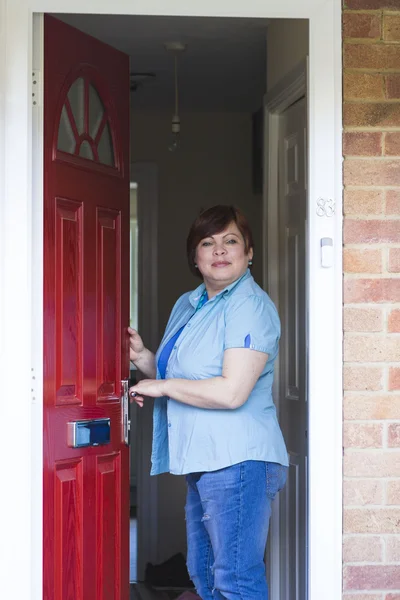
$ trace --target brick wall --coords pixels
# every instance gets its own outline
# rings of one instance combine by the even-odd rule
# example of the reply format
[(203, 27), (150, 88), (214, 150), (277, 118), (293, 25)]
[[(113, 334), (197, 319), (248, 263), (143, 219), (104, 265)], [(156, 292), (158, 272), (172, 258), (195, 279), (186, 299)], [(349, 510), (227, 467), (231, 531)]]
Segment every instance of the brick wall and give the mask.
[(349, 600), (400, 600), (400, 0), (345, 0), (343, 16), (344, 116), (344, 202), (345, 218), (344, 241), (344, 361), (345, 394), (344, 399), (344, 599)]

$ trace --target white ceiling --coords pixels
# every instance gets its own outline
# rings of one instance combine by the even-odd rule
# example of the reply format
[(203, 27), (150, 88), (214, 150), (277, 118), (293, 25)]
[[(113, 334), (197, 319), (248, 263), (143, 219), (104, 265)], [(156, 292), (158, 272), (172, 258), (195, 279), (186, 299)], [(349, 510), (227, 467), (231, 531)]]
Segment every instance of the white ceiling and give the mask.
[(164, 42), (179, 40), (187, 44), (187, 50), (180, 56), (178, 65), (180, 106), (181, 111), (242, 111), (251, 112), (260, 108), (265, 89), (266, 69), (266, 34), (268, 21), (262, 19), (170, 17), (99, 15), (54, 15), (60, 19), (129, 54), (131, 59), (131, 71), (155, 73), (156, 78), (132, 93), (133, 106), (138, 109), (161, 110), (174, 110), (173, 56), (164, 49)]

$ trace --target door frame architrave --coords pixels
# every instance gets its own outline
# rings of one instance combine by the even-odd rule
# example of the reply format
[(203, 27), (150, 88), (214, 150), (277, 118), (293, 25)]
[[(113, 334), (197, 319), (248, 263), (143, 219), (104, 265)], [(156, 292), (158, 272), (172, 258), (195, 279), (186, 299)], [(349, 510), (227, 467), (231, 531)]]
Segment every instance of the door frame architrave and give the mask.
[[(32, 600), (42, 600), (41, 559), (42, 505), (40, 479), (42, 468), (42, 345), (38, 312), (41, 306), (43, 275), (40, 260), (42, 253), (41, 223), (42, 217), (42, 199), (38, 193), (42, 176), (39, 170), (40, 145), (35, 137), (42, 122), (42, 44), (34, 54), (32, 47), (34, 13), (74, 13), (275, 18), (309, 18), (310, 29), (309, 94), (309, 244), (308, 260), (309, 335), (309, 399), (310, 403), (309, 436), (309, 516), (309, 600), (339, 600), (341, 596), (342, 484), (342, 171), (341, 136), (342, 127), (341, 62), (341, 3), (336, 0), (249, 0), (245, 3), (240, 0), (198, 0), (189, 4), (186, 0), (66, 0), (0, 0), (0, 254), (0, 312), (0, 363), (4, 371), (2, 396), (11, 400), (1, 406), (3, 422), (12, 424), (16, 417), (14, 398), (18, 386), (18, 445), (14, 427), (3, 427), (0, 451), (5, 458), (13, 448), (12, 460), (3, 461), (3, 480), (9, 482), (13, 492), (2, 498), (3, 508), (0, 515), (1, 549), (0, 574), (3, 595), (11, 600), (22, 597)], [(332, 269), (322, 269), (320, 263), (320, 241), (324, 236), (334, 239), (334, 259)], [(331, 218), (316, 215), (316, 202), (322, 198), (336, 201), (336, 212)], [(32, 105), (32, 92), (36, 95), (36, 106)]]

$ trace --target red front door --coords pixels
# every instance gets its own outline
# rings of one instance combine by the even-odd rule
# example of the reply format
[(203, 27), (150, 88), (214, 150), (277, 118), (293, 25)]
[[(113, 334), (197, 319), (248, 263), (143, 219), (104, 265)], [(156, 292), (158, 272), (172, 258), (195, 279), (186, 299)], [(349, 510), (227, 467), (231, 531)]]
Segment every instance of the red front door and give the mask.
[(121, 380), (129, 378), (126, 328), (129, 322), (129, 61), (126, 55), (47, 15), (45, 19), (44, 114), (44, 579), (44, 600), (127, 600), (129, 595), (129, 456), (123, 433), (121, 401)]

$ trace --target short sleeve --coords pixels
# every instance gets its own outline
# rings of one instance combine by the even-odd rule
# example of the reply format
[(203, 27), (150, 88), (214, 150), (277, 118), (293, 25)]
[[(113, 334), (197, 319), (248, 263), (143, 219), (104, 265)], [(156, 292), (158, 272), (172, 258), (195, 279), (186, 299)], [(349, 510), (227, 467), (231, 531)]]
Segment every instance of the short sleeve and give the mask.
[(225, 311), (225, 327), (224, 350), (232, 348), (247, 348), (266, 353), (271, 357), (275, 357), (277, 352), (280, 333), (280, 323), (278, 314), (274, 305), (267, 295), (263, 296), (250, 295), (250, 296), (231, 297), (231, 302), (228, 302)]

